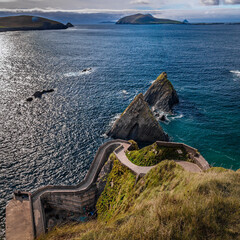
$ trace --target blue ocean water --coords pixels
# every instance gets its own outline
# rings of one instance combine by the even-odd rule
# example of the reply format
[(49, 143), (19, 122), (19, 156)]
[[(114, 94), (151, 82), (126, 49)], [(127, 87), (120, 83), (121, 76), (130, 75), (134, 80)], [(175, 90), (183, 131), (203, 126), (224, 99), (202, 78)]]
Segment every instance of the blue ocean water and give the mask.
[[(3, 229), (5, 205), (11, 197), (12, 192), (17, 189), (32, 191), (44, 185), (55, 184), (76, 184), (83, 179), (99, 146), (106, 140), (105, 133), (119, 114), (123, 111), (138, 93), (145, 92), (153, 80), (163, 71), (167, 72), (180, 97), (180, 104), (175, 108), (176, 115), (167, 117), (171, 120), (168, 124), (160, 123), (173, 141), (183, 142), (197, 148), (212, 165), (235, 169), (240, 168), (240, 157), (239, 153), (240, 143), (240, 25), (191, 26), (187, 25), (158, 25), (154, 26), (116, 25), (83, 25), (67, 30), (0, 33), (0, 193), (0, 221)], [(31, 102), (25, 102), (35, 91), (52, 88), (56, 90)], [(80, 73), (84, 68), (92, 68), (91, 73)]]

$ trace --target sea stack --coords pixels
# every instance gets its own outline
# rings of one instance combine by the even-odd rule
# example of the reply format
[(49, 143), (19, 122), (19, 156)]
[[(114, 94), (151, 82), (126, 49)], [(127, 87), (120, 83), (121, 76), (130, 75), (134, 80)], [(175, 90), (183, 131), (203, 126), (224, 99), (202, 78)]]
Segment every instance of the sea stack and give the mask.
[(158, 140), (163, 141), (168, 141), (168, 135), (165, 133), (160, 125), (153, 115), (148, 105), (144, 100), (143, 94), (142, 93), (135, 97), (135, 98), (132, 102), (122, 114), (120, 118), (115, 122), (111, 130), (106, 135), (116, 138), (124, 139), (128, 140), (132, 139), (138, 142), (148, 142), (152, 143)]
[(163, 72), (153, 83), (147, 91), (144, 96), (144, 100), (148, 103), (150, 107), (154, 107), (156, 110), (171, 114), (172, 113), (172, 109), (175, 104), (179, 103), (179, 99), (177, 94), (173, 86), (167, 77), (167, 73)]

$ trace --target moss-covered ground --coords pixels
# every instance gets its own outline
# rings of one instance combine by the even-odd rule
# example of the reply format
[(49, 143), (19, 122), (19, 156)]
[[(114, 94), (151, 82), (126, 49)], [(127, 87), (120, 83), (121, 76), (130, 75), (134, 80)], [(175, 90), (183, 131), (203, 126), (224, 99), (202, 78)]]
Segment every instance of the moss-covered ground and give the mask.
[(135, 176), (115, 159), (113, 170), (109, 175), (107, 184), (104, 191), (99, 199), (97, 204), (98, 216), (96, 220), (81, 224), (73, 224), (57, 227), (51, 232), (41, 238), (46, 240), (93, 239), (101, 240), (106, 239), (160, 239), (164, 240), (177, 239), (205, 240), (222, 239), (240, 239), (240, 173), (220, 168), (215, 168), (203, 173), (192, 173), (185, 171), (173, 161), (163, 161), (150, 171), (146, 176), (142, 178), (135, 184)]
[(130, 161), (139, 166), (152, 166), (157, 164), (165, 160), (176, 160), (191, 161), (185, 149), (182, 147), (177, 148), (173, 147), (167, 147), (159, 146), (155, 143), (151, 145), (138, 150), (126, 151), (126, 155)]

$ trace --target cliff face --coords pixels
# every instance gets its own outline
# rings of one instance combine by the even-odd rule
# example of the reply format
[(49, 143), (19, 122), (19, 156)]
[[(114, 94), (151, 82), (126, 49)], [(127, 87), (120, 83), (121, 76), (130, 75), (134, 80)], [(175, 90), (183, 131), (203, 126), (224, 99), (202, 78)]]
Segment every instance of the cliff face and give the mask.
[(164, 71), (154, 82), (147, 91), (144, 96), (144, 100), (149, 104), (149, 106), (153, 107), (158, 110), (161, 111), (168, 113), (172, 113), (172, 109), (175, 104), (179, 103), (179, 99), (177, 94), (173, 86), (169, 80), (167, 79), (167, 75)]
[(136, 141), (143, 142), (154, 142), (158, 140), (168, 141), (168, 136), (166, 135), (156, 119), (154, 117), (146, 102), (144, 100), (142, 94), (139, 94), (128, 107), (123, 113), (119, 119), (115, 122), (111, 130), (106, 134), (114, 138), (127, 139), (127, 140), (132, 139)]

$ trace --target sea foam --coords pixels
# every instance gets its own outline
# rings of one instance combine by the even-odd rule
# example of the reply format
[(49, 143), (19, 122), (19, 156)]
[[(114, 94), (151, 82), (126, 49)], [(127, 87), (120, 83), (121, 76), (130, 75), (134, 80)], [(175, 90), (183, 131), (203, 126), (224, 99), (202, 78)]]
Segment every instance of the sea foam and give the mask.
[(230, 72), (235, 75), (235, 76), (240, 77), (240, 71), (238, 70), (231, 70)]
[(78, 77), (83, 75), (87, 75), (92, 73), (96, 70), (92, 68), (88, 68), (90, 69), (82, 70), (81, 70), (77, 72), (71, 72), (63, 74), (65, 78), (66, 77)]

